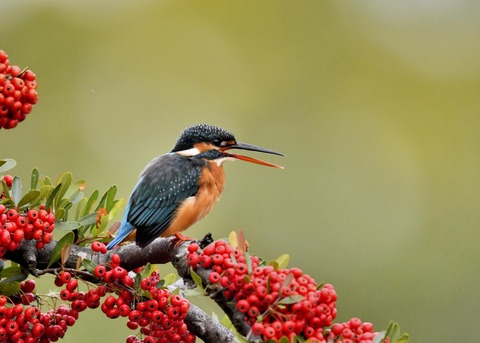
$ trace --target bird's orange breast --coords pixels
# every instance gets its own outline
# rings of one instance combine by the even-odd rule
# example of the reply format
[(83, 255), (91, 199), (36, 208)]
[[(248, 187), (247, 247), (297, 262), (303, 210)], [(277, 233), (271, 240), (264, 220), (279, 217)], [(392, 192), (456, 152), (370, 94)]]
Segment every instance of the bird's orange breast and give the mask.
[(197, 194), (194, 196), (187, 198), (178, 209), (171, 224), (161, 235), (163, 237), (168, 237), (184, 230), (203, 218), (209, 213), (219, 198), (224, 189), (225, 175), (223, 167), (218, 165), (212, 161), (208, 161), (206, 166), (203, 170), (199, 180), (199, 188)]

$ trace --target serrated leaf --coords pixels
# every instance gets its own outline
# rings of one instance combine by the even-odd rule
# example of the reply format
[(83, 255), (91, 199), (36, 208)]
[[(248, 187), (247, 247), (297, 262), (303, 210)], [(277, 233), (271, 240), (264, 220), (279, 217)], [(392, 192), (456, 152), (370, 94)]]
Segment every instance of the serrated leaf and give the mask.
[(31, 177), (31, 189), (36, 189), (38, 184), (39, 177), (39, 173), (37, 168), (35, 168), (32, 170)]
[(17, 208), (19, 203), (22, 197), (22, 184), (20, 178), (17, 176), (16, 175), (13, 179), (11, 190), (11, 195), (14, 203)]
[(280, 256), (275, 260), (278, 264), (278, 269), (283, 269), (287, 267), (290, 259), (290, 257), (288, 254), (284, 254)]
[(304, 297), (301, 295), (293, 295), (281, 299), (278, 303), (279, 304), (287, 305), (292, 304), (294, 304), (302, 300), (303, 300)]
[(201, 289), (203, 293), (205, 293), (205, 289), (204, 289), (201, 277), (190, 267), (190, 274), (193, 280), (197, 286)]
[(95, 269), (96, 265), (95, 263), (88, 259), (83, 259), (82, 262), (82, 267), (86, 269), (89, 272), (93, 274)]
[(61, 221), (55, 223), (55, 229), (58, 229), (64, 231), (70, 231), (75, 230), (81, 227), (83, 225), (78, 222), (73, 221), (61, 222)]
[(228, 237), (228, 241), (229, 243), (232, 247), (234, 249), (238, 247), (237, 233), (235, 231), (231, 231)]
[[(53, 264), (59, 260), (61, 256), (61, 252), (64, 247), (68, 244), (73, 244), (75, 236), (72, 231), (68, 232), (59, 240), (54, 248), (50, 257), (50, 260), (47, 267), (48, 268)], [(60, 222), (55, 224), (56, 229), (57, 228), (57, 224), (62, 223)]]
[(20, 290), (20, 286), (19, 282), (13, 282), (9, 283), (0, 283), (0, 294), (7, 296), (11, 296), (15, 294), (18, 294)]
[(16, 165), (16, 161), (12, 159), (8, 159), (1, 159), (0, 162), (0, 173), (3, 173), (14, 168)]
[(28, 193), (24, 195), (20, 201), (19, 201), (17, 206), (20, 208), (30, 203), (32, 203), (37, 199), (40, 194), (40, 191), (36, 189), (33, 189), (28, 192)]

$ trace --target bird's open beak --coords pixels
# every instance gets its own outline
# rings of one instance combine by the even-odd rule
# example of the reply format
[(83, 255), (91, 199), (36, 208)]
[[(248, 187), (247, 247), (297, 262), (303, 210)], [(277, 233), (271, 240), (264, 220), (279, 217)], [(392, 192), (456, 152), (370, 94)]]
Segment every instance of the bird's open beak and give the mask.
[[(238, 149), (254, 151), (282, 156), (284, 156), (283, 154), (269, 149), (244, 143), (238, 143), (226, 147), (218, 149), (224, 152), (231, 149)], [(277, 168), (284, 169), (284, 167), (264, 161), (260, 160), (247, 156), (235, 154), (229, 152), (227, 154), (236, 159), (257, 164)]]

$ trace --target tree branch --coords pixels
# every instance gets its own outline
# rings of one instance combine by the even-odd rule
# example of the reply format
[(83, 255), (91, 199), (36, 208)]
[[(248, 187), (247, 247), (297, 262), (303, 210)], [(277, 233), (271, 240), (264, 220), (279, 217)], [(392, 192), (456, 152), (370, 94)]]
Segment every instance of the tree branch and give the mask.
[[(161, 264), (172, 263), (178, 274), (184, 281), (184, 288), (188, 288), (192, 283), (187, 261), (188, 247), (193, 241), (184, 241), (179, 243), (175, 238), (158, 238), (143, 249), (135, 244), (128, 244), (109, 251), (105, 254), (93, 253), (90, 248), (73, 245), (66, 263), (62, 267), (59, 261), (55, 263), (47, 270), (49, 260), (58, 241), (52, 241), (39, 251), (31, 241), (24, 241), (17, 250), (6, 252), (4, 257), (28, 269), (32, 275), (38, 276), (45, 273), (52, 272), (60, 267), (76, 269), (79, 258), (87, 258), (96, 264), (105, 264), (111, 260), (112, 254), (119, 254), (121, 262), (121, 266), (127, 270), (132, 270), (147, 264)], [(190, 332), (194, 334), (205, 342), (234, 342), (234, 334), (195, 305), (191, 304), (185, 321)], [(223, 298), (222, 293), (217, 291), (209, 294), (212, 299), (225, 311), (240, 334), (246, 336), (250, 331), (250, 326), (243, 320), (243, 316), (240, 312), (236, 311), (235, 304), (228, 302)], [(206, 286), (208, 282), (209, 270), (198, 268), (197, 272)], [(203, 240), (199, 242), (202, 247), (212, 241), (211, 236), (207, 235)], [(262, 342), (256, 337), (250, 337), (250, 342)], [(88, 280), (94, 282), (97, 280)]]

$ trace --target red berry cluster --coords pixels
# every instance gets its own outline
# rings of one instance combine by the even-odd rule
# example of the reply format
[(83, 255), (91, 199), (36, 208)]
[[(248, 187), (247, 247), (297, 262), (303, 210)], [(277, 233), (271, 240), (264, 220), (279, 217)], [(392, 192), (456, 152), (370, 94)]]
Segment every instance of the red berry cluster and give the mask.
[[(176, 294), (172, 294), (166, 289), (160, 289), (155, 286), (159, 279), (158, 274), (154, 273), (155, 274), (142, 280), (141, 284), (141, 288), (149, 293), (150, 300), (137, 303), (135, 310), (132, 310), (128, 316), (129, 320), (126, 325), (133, 330), (140, 326), (141, 332), (146, 335), (143, 340), (144, 343), (151, 343), (155, 342), (162, 343), (178, 342), (191, 343), (195, 342), (196, 338), (193, 334), (188, 331), (187, 326), (184, 321), (186, 317), (190, 305), (188, 301)], [(132, 336), (127, 339), (127, 343), (143, 342)]]
[[(14, 304), (7, 302), (6, 296), (0, 295), (0, 342), (23, 342), (28, 343), (43, 342), (41, 343), (55, 342), (63, 337), (68, 327), (73, 325), (78, 318), (78, 312), (61, 304), (57, 309), (52, 309), (43, 314), (37, 306), (24, 306), (20, 304)], [(32, 280), (27, 280), (21, 287), (27, 287), (33, 291), (32, 286), (35, 287), (35, 282)]]
[(53, 232), (55, 220), (55, 215), (43, 209), (38, 210), (32, 209), (25, 212), (20, 212), (15, 209), (7, 209), (4, 205), (0, 205), (0, 257), (4, 255), (7, 251), (15, 250), (23, 240), (36, 240), (36, 245), (37, 249), (41, 249), (53, 239)]
[(10, 65), (7, 54), (2, 50), (0, 50), (0, 128), (11, 129), (16, 127), (18, 123), (23, 121), (32, 110), (33, 105), (38, 102), (36, 75), (29, 69), (22, 71), (18, 66)]
[[(197, 243), (192, 243), (188, 248), (189, 252), (187, 256), (188, 263), (194, 270), (199, 266), (212, 269), (209, 277), (210, 287), (220, 288), (227, 300), (235, 300), (237, 310), (244, 314), (244, 319), (252, 328), (252, 333), (261, 337), (265, 340), (278, 340), (282, 337), (287, 337), (291, 342), (295, 336), (302, 336), (313, 342), (326, 342), (325, 329), (331, 325), (336, 316), (337, 310), (335, 306), (336, 293), (332, 285), (328, 284), (319, 287), (313, 278), (303, 273), (299, 268), (283, 269), (276, 270), (272, 265), (260, 266), (258, 257), (245, 255), (224, 241), (220, 240), (211, 244), (200, 252)], [(371, 342), (367, 340), (361, 343)]]
[[(363, 322), (358, 318), (351, 318), (348, 322), (342, 323), (337, 323), (333, 324), (331, 328), (327, 330), (325, 334), (326, 338), (337, 343), (371, 343), (378, 334), (378, 332), (374, 332), (374, 328), (372, 323), (368, 322)], [(390, 338), (386, 337), (384, 342), (389, 343), (389, 339)]]
[[(134, 288), (134, 280), (124, 268), (120, 267), (120, 256), (113, 253), (111, 262), (109, 266), (97, 265), (94, 270), (94, 276), (104, 282), (95, 288), (90, 288), (87, 293), (78, 291), (78, 282), (70, 272), (63, 271), (56, 278), (54, 283), (58, 286), (66, 286), (60, 293), (60, 299), (71, 302), (71, 308), (80, 313), (87, 308), (101, 308), (102, 312), (109, 318), (128, 317), (127, 327), (133, 330), (139, 329), (144, 338), (140, 339), (135, 336), (129, 336), (126, 342), (157, 342), (161, 343), (174, 342), (181, 342), (188, 343), (195, 342), (196, 337), (189, 332), (184, 321), (189, 308), (189, 302), (185, 299), (164, 289), (157, 288), (157, 284), (160, 280), (159, 274), (155, 272), (141, 281), (138, 289)], [(94, 242), (91, 249), (99, 253), (106, 251), (104, 243)]]

